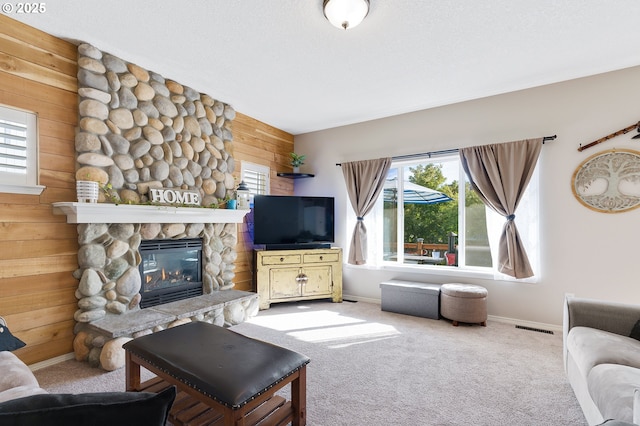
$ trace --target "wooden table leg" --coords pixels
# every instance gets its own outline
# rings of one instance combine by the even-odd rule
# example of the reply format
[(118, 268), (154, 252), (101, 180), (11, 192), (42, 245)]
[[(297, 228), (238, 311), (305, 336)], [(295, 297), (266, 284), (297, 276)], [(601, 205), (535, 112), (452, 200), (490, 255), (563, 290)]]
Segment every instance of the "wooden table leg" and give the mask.
[(306, 364), (298, 370), (298, 378), (291, 383), (291, 400), (293, 407), (293, 415), (292, 426), (306, 426)]

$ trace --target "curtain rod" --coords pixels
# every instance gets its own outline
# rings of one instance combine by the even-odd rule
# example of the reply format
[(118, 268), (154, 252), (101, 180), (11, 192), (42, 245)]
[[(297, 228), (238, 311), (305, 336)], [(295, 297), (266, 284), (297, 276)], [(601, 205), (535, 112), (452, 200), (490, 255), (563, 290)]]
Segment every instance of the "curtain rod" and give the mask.
[[(399, 160), (415, 158), (422, 157), (428, 157), (440, 155), (451, 154), (459, 152), (458, 148), (453, 149), (443, 150), (423, 153), (410, 154), (390, 157), (394, 160)], [(547, 141), (551, 141), (556, 139), (558, 135), (554, 135), (550, 136), (543, 136), (542, 140), (543, 145)], [(341, 166), (343, 163), (336, 163), (336, 166)]]

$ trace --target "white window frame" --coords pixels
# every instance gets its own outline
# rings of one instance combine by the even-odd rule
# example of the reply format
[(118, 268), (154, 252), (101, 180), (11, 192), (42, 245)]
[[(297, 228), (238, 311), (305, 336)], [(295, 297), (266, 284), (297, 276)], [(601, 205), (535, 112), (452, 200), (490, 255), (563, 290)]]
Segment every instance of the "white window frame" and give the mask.
[[(489, 232), (494, 234), (490, 239), (494, 267), (464, 266), (464, 247), (465, 241), (458, 240), (459, 253), (459, 260), (462, 266), (450, 267), (427, 265), (404, 264), (401, 260), (403, 256), (398, 256), (398, 261), (383, 261), (383, 196), (379, 197), (374, 208), (364, 219), (364, 223), (367, 229), (367, 264), (359, 266), (347, 265), (348, 267), (370, 269), (381, 269), (412, 273), (426, 273), (443, 276), (477, 278), (492, 280), (514, 281), (532, 283), (539, 282), (541, 278), (540, 251), (540, 238), (541, 232), (539, 224), (539, 167), (536, 167), (522, 202), (516, 212), (516, 223), (526, 245), (527, 253), (535, 274), (533, 278), (521, 279), (516, 279), (500, 273), (495, 270), (495, 261), (497, 254), (496, 244), (500, 230), (504, 222), (504, 218), (489, 210), (487, 212), (487, 220), (489, 228)], [(346, 213), (347, 218), (346, 241), (350, 241), (356, 221), (355, 215), (350, 207)], [(401, 168), (409, 164), (424, 162), (438, 162), (438, 157), (426, 157), (417, 161), (394, 161), (390, 168)], [(464, 203), (459, 203), (458, 224), (458, 235), (465, 236), (464, 209)], [(459, 189), (459, 198), (464, 200), (465, 185), (460, 184)], [(458, 182), (464, 182), (465, 175), (461, 166)], [(399, 222), (403, 224), (405, 217), (398, 217)]]
[[(251, 194), (250, 204), (253, 204), (253, 196), (258, 195), (270, 195), (270, 168), (267, 166), (257, 164), (245, 161), (242, 161), (241, 166), (241, 181), (244, 181), (247, 185)], [(254, 183), (255, 179), (254, 175), (264, 176), (264, 187), (262, 191)]]
[[(9, 193), (33, 195), (40, 195), (45, 187), (38, 184), (39, 177), (38, 156), (38, 127), (37, 114), (32, 112), (11, 107), (4, 105), (0, 105), (0, 133), (9, 126), (4, 127), (2, 121), (4, 120), (26, 126), (26, 135), (24, 149), (26, 162), (24, 166), (24, 173), (18, 173), (3, 170), (4, 160), (0, 158), (0, 192), (5, 193)], [(0, 145), (0, 156), (4, 154), (11, 155), (11, 149), (2, 149)], [(3, 142), (4, 138), (0, 135), (0, 144)]]

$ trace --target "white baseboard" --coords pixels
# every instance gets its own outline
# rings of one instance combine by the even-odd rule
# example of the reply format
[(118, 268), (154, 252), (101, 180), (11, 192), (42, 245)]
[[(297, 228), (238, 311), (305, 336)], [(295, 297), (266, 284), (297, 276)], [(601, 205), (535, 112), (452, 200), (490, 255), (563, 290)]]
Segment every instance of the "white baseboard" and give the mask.
[[(512, 318), (489, 315), (488, 320), (509, 324), (518, 325), (532, 328), (552, 331), (557, 332), (562, 332), (562, 325), (557, 325), (535, 322)], [(343, 300), (348, 301), (358, 301), (380, 305), (381, 303), (380, 299), (368, 298), (358, 296), (348, 295), (343, 295)]]
[(381, 300), (379, 299), (360, 297), (361, 296), (345, 295), (343, 293), (343, 300), (346, 301), (359, 301), (367, 303), (377, 304), (379, 305), (381, 304)]
[(518, 319), (489, 315), (488, 319), (493, 321), (510, 324), (523, 326), (537, 329), (546, 330), (557, 332), (562, 332), (563, 328), (562, 325), (558, 325), (542, 323), (529, 321)]
[(69, 360), (74, 359), (75, 357), (74, 353), (69, 353), (33, 364), (29, 365), (29, 367), (32, 371), (36, 371), (43, 368), (47, 367)]

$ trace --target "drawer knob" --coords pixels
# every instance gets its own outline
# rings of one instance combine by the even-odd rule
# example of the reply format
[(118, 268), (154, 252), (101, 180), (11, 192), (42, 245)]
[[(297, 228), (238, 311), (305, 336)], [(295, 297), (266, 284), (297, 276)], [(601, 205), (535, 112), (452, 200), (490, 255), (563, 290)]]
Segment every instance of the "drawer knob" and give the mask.
[(280, 261), (283, 262), (284, 260), (283, 256), (282, 258), (281, 256)]
[(323, 260), (323, 256), (321, 254), (320, 259), (321, 260)]

